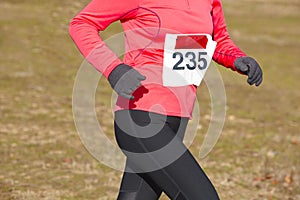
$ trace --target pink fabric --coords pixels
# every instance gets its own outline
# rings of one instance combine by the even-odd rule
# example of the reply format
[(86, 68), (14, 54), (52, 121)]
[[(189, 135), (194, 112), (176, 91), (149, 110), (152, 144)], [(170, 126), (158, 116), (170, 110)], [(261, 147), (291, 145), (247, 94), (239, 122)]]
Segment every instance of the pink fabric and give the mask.
[[(192, 112), (196, 95), (196, 86), (174, 87), (166, 87), (162, 86), (162, 74), (164, 38), (166, 33), (183, 33), (187, 34), (200, 33), (211, 34), (217, 43), (216, 49), (213, 59), (218, 63), (235, 71), (233, 64), (235, 59), (245, 55), (231, 40), (227, 31), (221, 4), (220, 0), (128, 0), (92, 0), (78, 15), (74, 17), (70, 25), (70, 34), (79, 49), (86, 59), (91, 63), (106, 77), (119, 63), (125, 63), (133, 67), (148, 78), (142, 82), (143, 86), (134, 93), (135, 99), (131, 101), (119, 97), (116, 106), (116, 110), (123, 109), (136, 109), (155, 112), (162, 114), (177, 116), (190, 117)], [(113, 22), (119, 20), (121, 21), (125, 34), (125, 52), (123, 62), (104, 44), (98, 32), (103, 30)]]

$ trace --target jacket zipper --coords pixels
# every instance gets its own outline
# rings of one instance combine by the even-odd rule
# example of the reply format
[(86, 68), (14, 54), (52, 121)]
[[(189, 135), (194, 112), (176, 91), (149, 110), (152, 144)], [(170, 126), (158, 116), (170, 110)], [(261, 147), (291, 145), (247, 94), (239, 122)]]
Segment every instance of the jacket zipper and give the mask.
[(190, 9), (190, 5), (189, 0), (186, 0), (186, 2), (188, 9)]

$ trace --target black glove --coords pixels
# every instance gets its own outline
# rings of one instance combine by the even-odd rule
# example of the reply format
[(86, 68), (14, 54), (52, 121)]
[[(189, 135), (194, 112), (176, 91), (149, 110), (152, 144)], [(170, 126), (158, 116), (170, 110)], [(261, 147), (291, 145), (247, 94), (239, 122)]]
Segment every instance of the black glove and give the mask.
[(259, 86), (261, 83), (263, 79), (263, 77), (262, 79), (263, 74), (262, 70), (259, 64), (253, 58), (245, 56), (246, 57), (241, 57), (236, 59), (234, 62), (234, 67), (239, 71), (244, 74), (248, 76), (248, 78), (247, 82), (251, 85), (252, 85), (255, 83), (256, 86)]
[(109, 82), (111, 86), (116, 92), (117, 94), (121, 96), (132, 100), (135, 97), (131, 94), (141, 85), (141, 81), (142, 81), (146, 79), (146, 77), (140, 74), (140, 73), (130, 66), (125, 64), (120, 64), (109, 74), (108, 79)]

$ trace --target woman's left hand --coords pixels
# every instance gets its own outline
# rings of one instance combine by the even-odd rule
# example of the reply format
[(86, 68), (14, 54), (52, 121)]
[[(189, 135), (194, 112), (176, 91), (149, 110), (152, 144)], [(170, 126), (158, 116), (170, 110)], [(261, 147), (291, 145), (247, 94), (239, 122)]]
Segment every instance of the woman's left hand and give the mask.
[(256, 60), (251, 57), (245, 56), (243, 57), (237, 58), (234, 62), (234, 67), (240, 72), (248, 76), (248, 78), (247, 82), (251, 85), (256, 84), (254, 85), (259, 86), (262, 82), (263, 78), (263, 74), (262, 70), (260, 66), (256, 61)]

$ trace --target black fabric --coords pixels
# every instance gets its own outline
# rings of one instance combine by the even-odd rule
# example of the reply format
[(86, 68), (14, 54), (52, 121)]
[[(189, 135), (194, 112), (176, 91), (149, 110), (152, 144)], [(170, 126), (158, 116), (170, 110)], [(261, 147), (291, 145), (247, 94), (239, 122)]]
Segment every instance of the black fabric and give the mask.
[[(163, 115), (136, 110), (124, 110), (115, 112), (115, 132), (117, 143), (127, 157), (126, 167), (121, 184), (118, 200), (154, 200), (158, 199), (163, 191), (173, 200), (218, 200), (219, 198), (214, 187), (206, 175), (192, 155), (182, 142), (185, 130), (188, 122), (188, 118), (183, 118)], [(154, 154), (150, 156), (145, 156), (142, 161), (133, 156), (130, 152), (141, 153), (157, 152), (155, 151), (162, 151), (158, 156)], [(160, 165), (163, 167), (152, 170), (146, 168), (150, 165)], [(173, 161), (167, 164), (162, 163), (162, 158), (166, 160), (170, 159)], [(168, 144), (171, 148), (165, 148)]]
[(248, 83), (251, 85), (256, 84), (254, 85), (259, 86), (262, 82), (263, 78), (263, 74), (262, 70), (260, 66), (256, 61), (256, 60), (251, 57), (245, 56), (243, 57), (238, 58), (234, 61), (234, 65), (236, 69), (242, 73), (243, 73), (248, 76)]
[(119, 95), (129, 99), (134, 99), (134, 97), (132, 94), (141, 84), (140, 82), (146, 78), (146, 77), (140, 74), (140, 73), (130, 66), (125, 64), (121, 64), (116, 67), (113, 70), (108, 76), (108, 80), (111, 86), (116, 92)]

